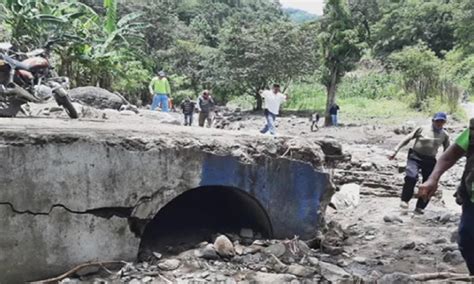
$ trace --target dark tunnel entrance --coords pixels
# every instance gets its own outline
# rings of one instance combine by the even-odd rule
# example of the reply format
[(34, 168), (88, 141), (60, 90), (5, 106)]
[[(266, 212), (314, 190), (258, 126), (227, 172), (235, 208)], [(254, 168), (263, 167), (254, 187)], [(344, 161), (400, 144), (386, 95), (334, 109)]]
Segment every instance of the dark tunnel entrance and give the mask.
[(141, 242), (139, 256), (153, 252), (158, 252), (164, 254), (175, 254), (191, 248), (203, 241), (213, 242), (213, 237), (218, 233), (239, 235), (241, 228), (248, 228), (265, 238), (272, 238), (272, 227), (267, 214), (257, 200), (245, 192), (236, 188), (216, 186), (211, 187), (201, 187), (190, 190), (175, 198), (159, 211), (152, 221), (146, 226)]

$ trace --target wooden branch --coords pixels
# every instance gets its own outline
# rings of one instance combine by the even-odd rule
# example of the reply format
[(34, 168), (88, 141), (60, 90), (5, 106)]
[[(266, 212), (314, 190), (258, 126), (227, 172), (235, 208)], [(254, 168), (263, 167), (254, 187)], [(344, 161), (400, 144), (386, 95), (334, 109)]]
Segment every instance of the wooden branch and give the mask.
[(411, 278), (412, 278), (416, 281), (420, 281), (441, 280), (445, 280), (449, 279), (450, 280), (454, 279), (458, 281), (470, 281), (474, 280), (474, 277), (466, 274), (462, 274), (446, 272), (439, 272), (437, 273), (427, 273), (412, 275)]
[(110, 261), (106, 262), (92, 262), (86, 263), (79, 265), (68, 271), (56, 277), (39, 281), (30, 282), (28, 283), (35, 284), (54, 284), (59, 282), (79, 271), (82, 269), (91, 267), (95, 267), (104, 268), (104, 266), (119, 265), (125, 265), (125, 263), (121, 261)]

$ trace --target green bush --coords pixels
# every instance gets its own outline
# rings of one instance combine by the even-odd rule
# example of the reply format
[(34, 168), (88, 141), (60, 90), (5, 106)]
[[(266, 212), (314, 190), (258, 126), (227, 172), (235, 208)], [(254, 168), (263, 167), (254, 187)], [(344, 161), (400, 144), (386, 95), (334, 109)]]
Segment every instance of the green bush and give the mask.
[(385, 98), (390, 98), (395, 97), (399, 90), (400, 81), (400, 77), (398, 73), (389, 74), (385, 73), (370, 73), (362, 76), (348, 76), (344, 78), (338, 88), (338, 97), (341, 98), (360, 97), (372, 99)]

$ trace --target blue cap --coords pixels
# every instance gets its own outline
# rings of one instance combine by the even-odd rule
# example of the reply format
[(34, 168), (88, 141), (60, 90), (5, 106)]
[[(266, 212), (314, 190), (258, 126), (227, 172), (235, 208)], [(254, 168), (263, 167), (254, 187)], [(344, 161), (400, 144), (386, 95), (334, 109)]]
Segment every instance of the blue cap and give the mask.
[(440, 112), (436, 113), (433, 117), (433, 121), (438, 121), (442, 120), (443, 121), (447, 121), (447, 114), (443, 112)]

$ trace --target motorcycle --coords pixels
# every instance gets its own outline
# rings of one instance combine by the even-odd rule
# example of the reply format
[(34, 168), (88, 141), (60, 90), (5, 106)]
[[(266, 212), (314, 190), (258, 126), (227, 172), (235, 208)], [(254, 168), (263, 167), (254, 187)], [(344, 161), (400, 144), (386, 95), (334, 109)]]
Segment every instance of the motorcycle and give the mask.
[[(78, 114), (72, 103), (67, 91), (69, 84), (69, 79), (66, 77), (60, 77), (56, 75), (48, 59), (48, 53), (47, 48), (43, 49), (37, 49), (27, 53), (15, 53), (11, 51), (12, 45), (8, 43), (0, 43), (0, 117), (14, 117), (20, 112), (25, 112), (21, 106), (29, 102), (38, 103), (45, 103), (54, 97), (57, 104), (65, 109), (70, 118), (74, 119), (78, 118)], [(26, 58), (20, 61), (15, 58), (21, 57)]]

